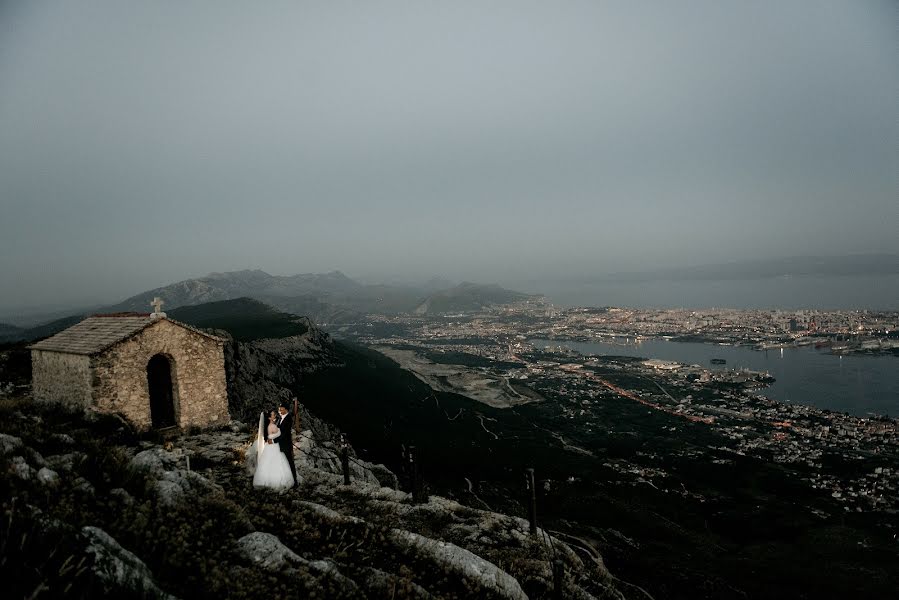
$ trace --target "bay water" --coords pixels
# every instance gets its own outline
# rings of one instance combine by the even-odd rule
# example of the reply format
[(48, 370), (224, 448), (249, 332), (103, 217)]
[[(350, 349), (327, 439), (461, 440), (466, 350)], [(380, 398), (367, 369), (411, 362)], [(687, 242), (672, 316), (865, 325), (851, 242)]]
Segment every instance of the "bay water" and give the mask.
[[(872, 355), (866, 354), (832, 355), (828, 348), (798, 347), (760, 351), (748, 347), (689, 342), (678, 342), (655, 338), (640, 340), (618, 338), (621, 342), (580, 342), (539, 339), (528, 340), (538, 348), (564, 346), (584, 354), (629, 356), (669, 360), (689, 364), (697, 364), (708, 369), (749, 369), (768, 373), (777, 380), (760, 392), (779, 401), (810, 405), (818, 408), (864, 416), (882, 415), (899, 416), (899, 357), (891, 355)], [(712, 358), (726, 360), (724, 365), (711, 364)]]

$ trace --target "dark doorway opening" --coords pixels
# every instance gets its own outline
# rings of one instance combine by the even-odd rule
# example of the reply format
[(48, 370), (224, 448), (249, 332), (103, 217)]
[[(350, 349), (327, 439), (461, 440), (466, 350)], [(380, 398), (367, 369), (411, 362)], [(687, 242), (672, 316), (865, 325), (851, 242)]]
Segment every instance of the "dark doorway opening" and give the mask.
[(163, 355), (157, 354), (150, 359), (147, 366), (147, 376), (149, 388), (150, 403), (152, 426), (157, 429), (176, 426), (173, 386), (172, 384), (171, 367), (169, 359)]

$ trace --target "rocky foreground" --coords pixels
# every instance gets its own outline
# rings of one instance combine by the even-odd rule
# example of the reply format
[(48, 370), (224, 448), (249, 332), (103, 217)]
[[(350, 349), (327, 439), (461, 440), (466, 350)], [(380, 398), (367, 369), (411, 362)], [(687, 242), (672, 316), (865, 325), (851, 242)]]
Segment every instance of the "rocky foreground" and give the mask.
[[(397, 478), (387, 468), (352, 458), (352, 485), (344, 486), (336, 449), (309, 429), (301, 435), (296, 460), (302, 483), (299, 490), (278, 493), (251, 488), (252, 452), (248, 452), (255, 427), (235, 423), (226, 430), (185, 435), (165, 441), (140, 438), (118, 417), (59, 412), (23, 398), (0, 400), (0, 489), (3, 498), (0, 567), (6, 597), (258, 598), (624, 598), (624, 586), (608, 573), (600, 558), (577, 555), (568, 545), (542, 531), (530, 536), (526, 520), (472, 508), (435, 496), (416, 504), (408, 493), (397, 490)], [(562, 586), (561, 594), (554, 589), (554, 563)]]

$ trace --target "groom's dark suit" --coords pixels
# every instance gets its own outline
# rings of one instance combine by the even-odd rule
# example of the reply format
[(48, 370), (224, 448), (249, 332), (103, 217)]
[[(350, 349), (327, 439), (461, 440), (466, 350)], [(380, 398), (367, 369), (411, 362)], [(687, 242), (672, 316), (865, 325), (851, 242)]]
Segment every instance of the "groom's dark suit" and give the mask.
[(293, 422), (294, 417), (292, 412), (288, 411), (282, 418), (279, 413), (277, 422), (280, 431), (280, 435), (276, 440), (281, 450), (285, 455), (287, 459), (296, 485), (297, 476), (294, 459), (292, 436)]

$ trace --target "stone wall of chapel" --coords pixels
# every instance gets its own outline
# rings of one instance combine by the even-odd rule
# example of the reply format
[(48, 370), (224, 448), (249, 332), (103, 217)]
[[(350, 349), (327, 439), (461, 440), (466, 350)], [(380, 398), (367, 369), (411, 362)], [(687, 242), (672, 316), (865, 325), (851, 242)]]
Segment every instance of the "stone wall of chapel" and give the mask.
[(89, 356), (47, 351), (32, 350), (31, 354), (32, 364), (32, 393), (36, 400), (60, 403), (79, 408), (88, 408), (92, 404), (90, 365)]
[(182, 428), (193, 426), (208, 427), (226, 423), (230, 421), (225, 376), (223, 344), (163, 319), (92, 359), (93, 375), (93, 398), (99, 411), (120, 413), (139, 428), (146, 429), (152, 427), (147, 376), (147, 364), (155, 354), (164, 354), (170, 359), (177, 423)]

